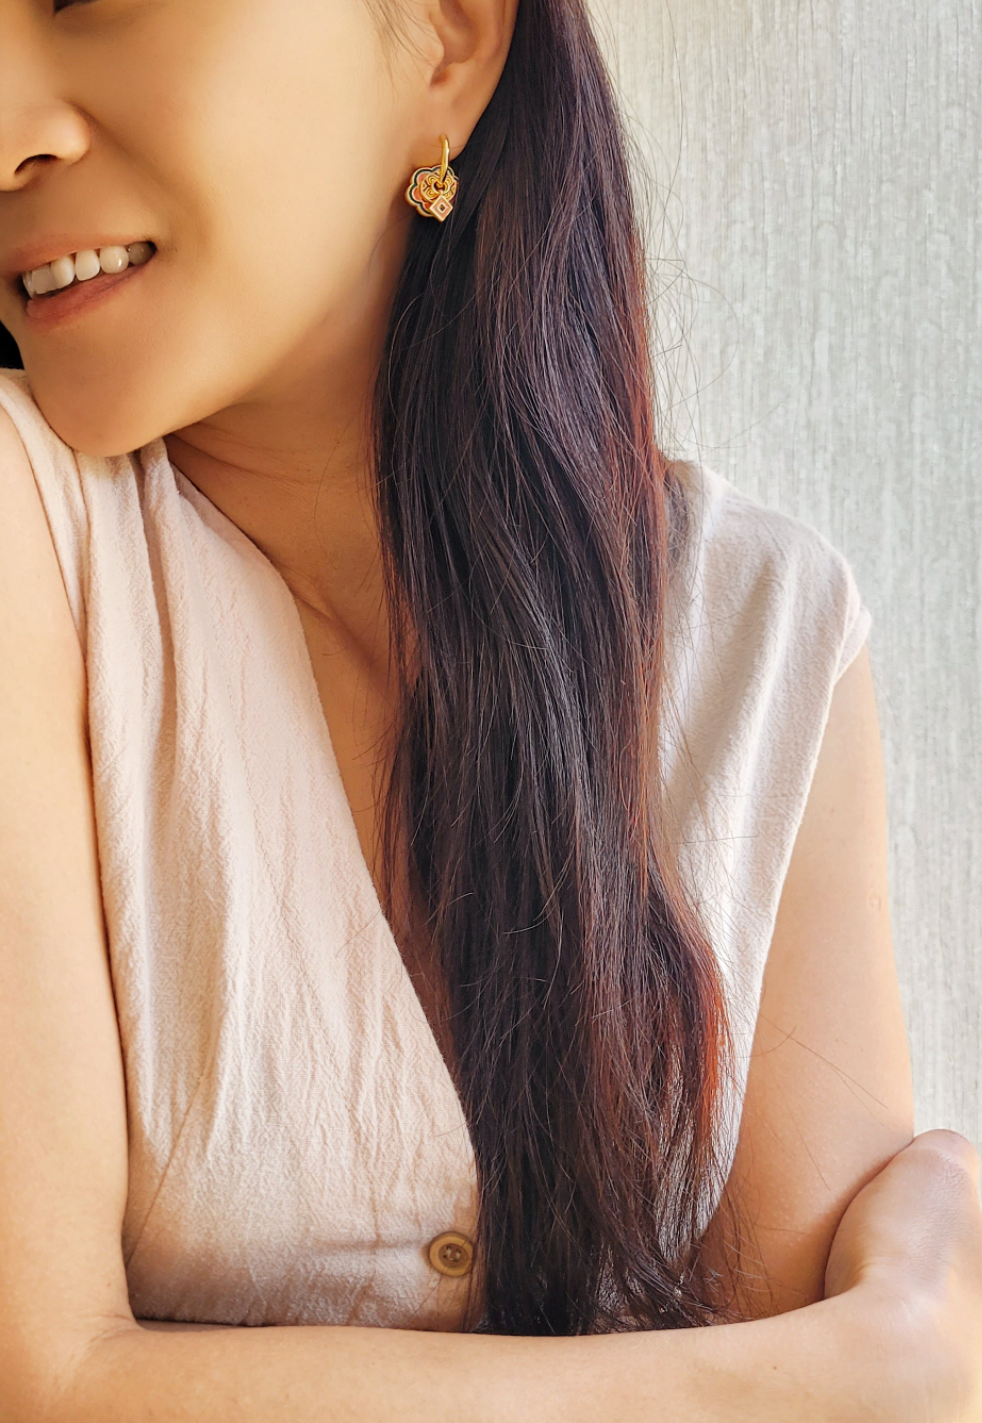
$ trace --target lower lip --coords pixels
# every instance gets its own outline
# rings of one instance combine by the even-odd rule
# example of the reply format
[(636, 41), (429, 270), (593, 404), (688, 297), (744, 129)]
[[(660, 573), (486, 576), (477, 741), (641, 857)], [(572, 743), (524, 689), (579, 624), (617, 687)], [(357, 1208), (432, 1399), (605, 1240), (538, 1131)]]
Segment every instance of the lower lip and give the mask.
[(33, 330), (45, 330), (56, 326), (83, 312), (102, 304), (124, 285), (131, 283), (154, 262), (156, 253), (146, 263), (130, 266), (120, 273), (109, 274), (103, 273), (85, 282), (77, 282), (51, 295), (27, 299), (25, 308), (26, 316)]

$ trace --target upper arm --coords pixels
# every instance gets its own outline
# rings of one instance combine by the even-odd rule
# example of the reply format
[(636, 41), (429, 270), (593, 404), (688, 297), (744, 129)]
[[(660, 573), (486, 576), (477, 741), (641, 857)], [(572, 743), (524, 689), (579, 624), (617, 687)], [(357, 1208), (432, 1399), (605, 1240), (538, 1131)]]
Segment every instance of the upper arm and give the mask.
[(10, 418), (0, 409), (0, 713), (0, 1288), (0, 1416), (31, 1416), (62, 1365), (109, 1321), (129, 1314), (120, 1243), (127, 1184), (125, 1092), (102, 912), (87, 734), (84, 662), (42, 505), (25, 449)]
[(911, 1072), (888, 913), (888, 835), (882, 747), (868, 652), (864, 646), (837, 683), (814, 777), (785, 880), (766, 966), (737, 1148), (722, 1207), (709, 1228), (709, 1249), (735, 1255), (728, 1208), (737, 1206), (743, 1229), (738, 1239), (745, 1294), (742, 1316), (772, 1315), (822, 1299), (825, 1266), (832, 1238), (848, 1201), (914, 1136)]

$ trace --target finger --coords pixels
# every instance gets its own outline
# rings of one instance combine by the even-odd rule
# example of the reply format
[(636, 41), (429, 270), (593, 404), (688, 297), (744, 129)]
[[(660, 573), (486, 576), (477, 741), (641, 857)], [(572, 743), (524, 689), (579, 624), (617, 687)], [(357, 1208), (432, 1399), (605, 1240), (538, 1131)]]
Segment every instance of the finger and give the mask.
[(967, 1172), (977, 1192), (980, 1184), (980, 1159), (979, 1152), (971, 1141), (959, 1132), (949, 1129), (936, 1128), (920, 1133), (903, 1151), (928, 1151), (943, 1158)]

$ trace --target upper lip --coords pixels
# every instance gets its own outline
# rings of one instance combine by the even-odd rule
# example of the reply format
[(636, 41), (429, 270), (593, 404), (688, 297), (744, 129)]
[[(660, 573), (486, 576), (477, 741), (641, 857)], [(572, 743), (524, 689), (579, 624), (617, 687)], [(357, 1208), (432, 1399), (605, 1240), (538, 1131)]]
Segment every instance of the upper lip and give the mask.
[(144, 234), (128, 235), (102, 232), (66, 233), (52, 235), (14, 248), (3, 255), (0, 273), (8, 282), (16, 282), (24, 273), (32, 271), (59, 257), (90, 249), (98, 249), (109, 246), (129, 246), (138, 241), (148, 240)]

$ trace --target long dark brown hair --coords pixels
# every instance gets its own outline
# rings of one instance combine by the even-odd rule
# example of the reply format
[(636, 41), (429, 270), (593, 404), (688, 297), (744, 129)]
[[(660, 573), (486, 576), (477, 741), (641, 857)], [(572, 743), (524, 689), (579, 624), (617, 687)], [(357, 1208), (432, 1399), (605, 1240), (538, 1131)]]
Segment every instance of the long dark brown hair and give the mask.
[[(720, 1132), (724, 1078), (732, 1049), (718, 965), (679, 871), (662, 804), (658, 741), (668, 587), (687, 537), (685, 482), (658, 448), (645, 257), (622, 119), (582, 0), (520, 0), (510, 53), (494, 95), (454, 166), (461, 185), (448, 221), (415, 218), (375, 392), (379, 516), (402, 701), (384, 816), (389, 866), (408, 843), (411, 901), (447, 984), (456, 1081), (468, 1119), (480, 1179), (478, 1251), (485, 1302), (477, 1329), (531, 1335), (695, 1326), (723, 1317), (729, 1301), (721, 1274), (703, 1263), (700, 1210), (708, 1188), (721, 1188)], [(372, 0), (379, 18), (392, 23), (392, 0)], [(20, 364), (12, 343), (0, 350), (0, 364)]]
[(501, 1333), (565, 1334), (708, 1324), (723, 1310), (721, 1277), (701, 1265), (698, 1211), (707, 1183), (717, 1182), (722, 1082), (731, 1047), (718, 964), (681, 881), (661, 802), (658, 740), (668, 584), (686, 537), (685, 485), (656, 443), (647, 277), (623, 122), (582, 0), (520, 0), (511, 50), (495, 93), (455, 164), (460, 190), (447, 222), (415, 217), (375, 393), (379, 516), (385, 553), (402, 703), (386, 806), (388, 865), (405, 837), (413, 896), (447, 984), (457, 1083), (469, 1122), (481, 1184), (478, 1241), (487, 1303), (479, 1328)]

